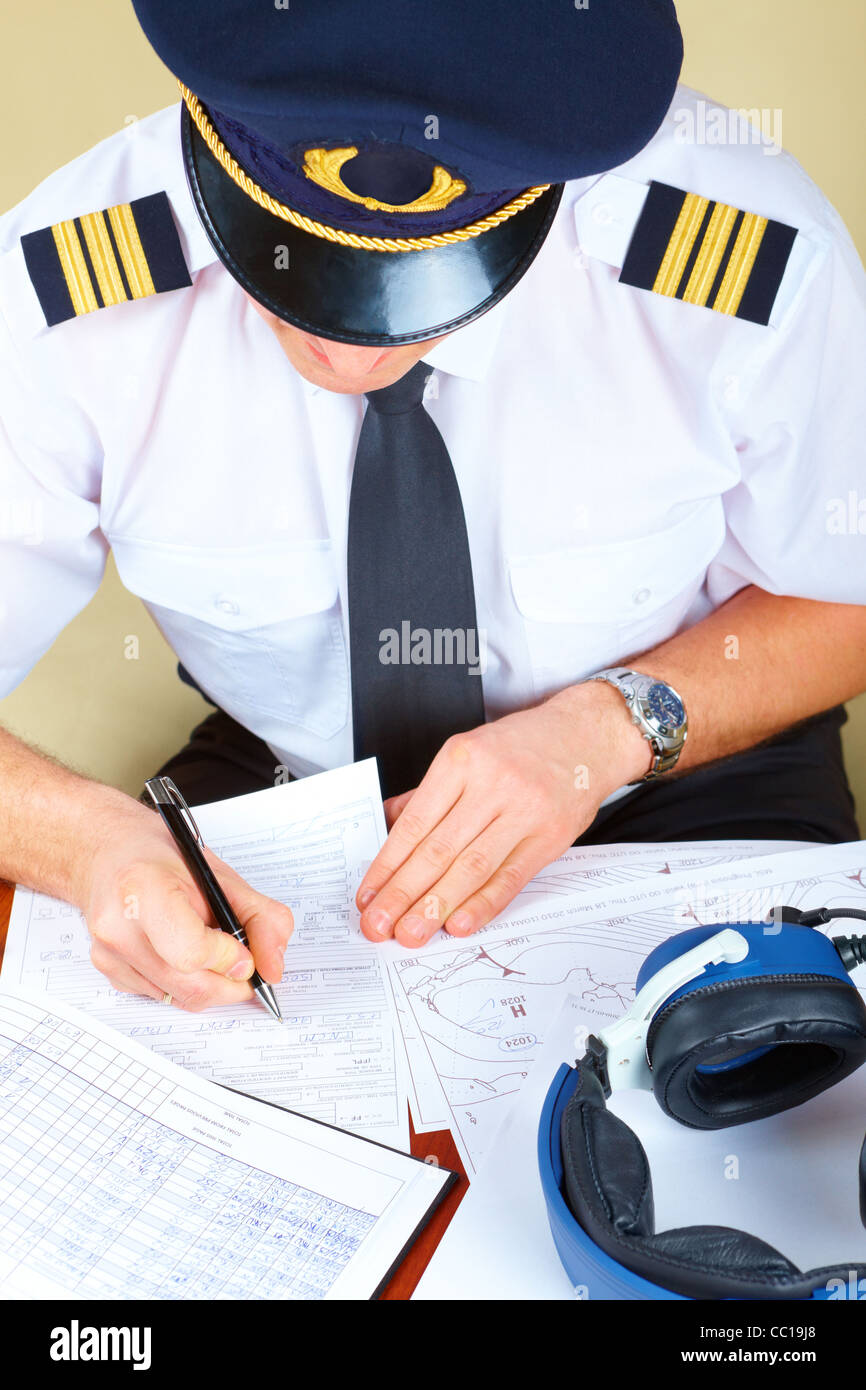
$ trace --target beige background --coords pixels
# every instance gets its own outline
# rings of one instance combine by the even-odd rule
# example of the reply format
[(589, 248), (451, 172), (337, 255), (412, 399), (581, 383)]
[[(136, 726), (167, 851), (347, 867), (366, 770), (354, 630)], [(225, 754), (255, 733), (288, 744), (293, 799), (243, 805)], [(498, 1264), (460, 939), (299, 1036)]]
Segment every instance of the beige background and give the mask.
[[(863, 63), (866, 56), (866, 4), (859, 0), (733, 0), (680, 0), (678, 7), (686, 41), (685, 81), (731, 107), (781, 109), (783, 142), (841, 211), (863, 256), (866, 252), (866, 186), (862, 177), (864, 141)], [(139, 601), (124, 590), (111, 566), (99, 593), (14, 693), (0, 703), (0, 719), (8, 728), (87, 773), (134, 792), (161, 761), (183, 743), (190, 727), (209, 707), (176, 679), (174, 658)], [(5, 134), (0, 186), (0, 209), (11, 207), (51, 171), (124, 124), (177, 100), (175, 83), (148, 47), (125, 0), (43, 0), (3, 20), (0, 50), (5, 54), (0, 91), (0, 126)], [(858, 699), (845, 735), (849, 772), (866, 826), (866, 697)], [(124, 653), (130, 635), (139, 638), (139, 660), (126, 660)]]

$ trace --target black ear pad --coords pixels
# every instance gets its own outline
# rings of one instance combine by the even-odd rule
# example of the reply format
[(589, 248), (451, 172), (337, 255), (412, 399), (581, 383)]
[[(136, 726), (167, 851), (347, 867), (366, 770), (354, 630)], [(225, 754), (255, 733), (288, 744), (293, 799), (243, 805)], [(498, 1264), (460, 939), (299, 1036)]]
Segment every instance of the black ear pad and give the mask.
[(866, 1008), (854, 985), (816, 974), (749, 978), (710, 985), (681, 996), (654, 1018), (648, 1033), (647, 1048), (656, 1099), (665, 1112), (687, 1126), (705, 1129), (720, 1128), (765, 1117), (802, 1103), (846, 1077), (866, 1060)]
[[(645, 1152), (633, 1130), (606, 1109), (603, 1090), (592, 1068), (580, 1063), (580, 1084), (564, 1111), (560, 1136), (566, 1199), (573, 1215), (593, 1242), (618, 1263), (656, 1285), (691, 1298), (801, 1300), (836, 1276), (847, 1282), (853, 1267), (851, 1262), (804, 1273), (770, 1245), (733, 1227), (694, 1226), (655, 1234), (651, 1175)], [(859, 1268), (857, 1278), (866, 1273), (866, 1267)]]

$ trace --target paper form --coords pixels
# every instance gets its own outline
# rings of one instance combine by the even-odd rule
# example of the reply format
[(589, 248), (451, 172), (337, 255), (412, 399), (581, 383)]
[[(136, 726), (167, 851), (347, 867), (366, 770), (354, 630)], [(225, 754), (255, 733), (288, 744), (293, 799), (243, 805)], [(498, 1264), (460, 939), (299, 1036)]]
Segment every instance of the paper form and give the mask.
[(379, 949), (362, 937), (353, 895), (386, 835), (375, 759), (241, 797), (194, 809), (204, 842), (260, 891), (291, 906), (296, 929), (287, 949), (283, 982), (274, 988), (285, 1023), (276, 1023), (256, 1001), (192, 1014), (145, 998), (117, 993), (89, 961), (90, 938), (82, 914), (67, 904), (18, 888), (15, 893), (1, 980), (45, 992), (51, 1000), (65, 1000), (204, 1077), (404, 1149), (409, 1141), (404, 1069), (393, 1001)]
[[(533, 910), (540, 911), (586, 895), (650, 877), (731, 862), (735, 859), (790, 851), (798, 842), (778, 841), (716, 841), (672, 844), (643, 843), (571, 848), (544, 869), (516, 896), (509, 908), (471, 940), (475, 941)], [(421, 1133), (449, 1128), (451, 1121), (449, 1106), (432, 1059), (432, 1053), (423, 1040), (413, 1009), (408, 1006), (406, 991), (394, 982), (401, 963), (413, 953), (394, 944), (388, 948), (389, 969), (407, 1061), (410, 1110), (415, 1131)], [(433, 938), (432, 947), (444, 947), (455, 940), (442, 931)]]
[[(692, 1224), (727, 1225), (753, 1233), (805, 1269), (840, 1263), (862, 1264), (866, 1255), (866, 1236), (858, 1217), (858, 1160), (866, 1112), (866, 1067), (804, 1105), (764, 1120), (717, 1131), (690, 1130), (663, 1114), (650, 1092), (626, 1092), (612, 1096), (607, 1105), (636, 1132), (647, 1153), (651, 1168), (657, 1232)], [(548, 1029), (544, 1045), (491, 1150), (457, 1210), (413, 1295), (415, 1299), (574, 1300), (575, 1292), (554, 1247), (539, 1177), (536, 1152), (539, 1118), (549, 1086), (560, 1064), (575, 1062), (575, 1029), (594, 1025), (579, 998), (569, 994)]]
[(552, 1241), (538, 1172), (536, 1151), (538, 1120), (550, 1081), (561, 1063), (574, 1064), (574, 1031), (582, 1019), (579, 999), (568, 995), (550, 1026), (536, 1065), (503, 1123), (496, 1145), (471, 1183), (412, 1296), (419, 1300), (455, 1299), (472, 1300), (493, 1299), (566, 1300), (574, 1297), (572, 1285), (562, 1266)]
[(0, 989), (0, 1295), (5, 1299), (343, 1299), (371, 1298), (448, 1184), (450, 1174), (375, 1144), (221, 1090), (160, 1058), (80, 1012), (25, 993)]
[(454, 941), (391, 961), (392, 983), (401, 1008), (411, 1010), (417, 1032), (448, 1105), (448, 1124), (470, 1180), (495, 1143), (501, 1122), (530, 1072), (563, 997), (570, 992), (579, 998), (590, 1028), (596, 1029), (621, 1016), (634, 996), (634, 981), (645, 956), (663, 939), (700, 922), (765, 920), (775, 904), (866, 907), (866, 841), (844, 845), (822, 846), (705, 867), (701, 871), (650, 877), (603, 891), (545, 901), (540, 895), (528, 911), (509, 911), (506, 923), (459, 942)]

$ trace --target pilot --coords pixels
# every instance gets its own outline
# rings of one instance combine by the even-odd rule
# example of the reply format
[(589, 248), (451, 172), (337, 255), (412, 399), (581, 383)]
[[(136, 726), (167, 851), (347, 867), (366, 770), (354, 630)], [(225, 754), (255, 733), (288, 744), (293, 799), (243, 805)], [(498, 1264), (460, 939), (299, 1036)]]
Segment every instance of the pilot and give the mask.
[[(866, 307), (863, 270), (840, 218), (795, 162), (734, 117), (724, 146), (683, 139), (702, 99), (678, 83), (683, 47), (671, 0), (618, 0), (581, 9), (553, 0), (516, 0), (505, 8), (447, 0), (409, 7), (373, 0), (252, 7), (240, 0), (135, 0), (142, 29), (181, 85), (178, 105), (127, 127), (55, 174), (0, 221), (0, 466), (10, 522), (1, 548), (3, 695), (13, 689), (97, 589), (110, 549), (124, 584), (142, 598), (191, 681), (215, 708), (164, 768), (194, 804), (377, 756), (390, 834), (357, 893), (365, 936), (421, 947), (438, 928), (466, 937), (502, 911), (525, 883), (571, 844), (688, 839), (846, 840), (859, 837), (839, 744), (844, 702), (866, 686), (866, 571), (859, 528), (835, 523), (863, 476)], [(155, 815), (132, 797), (77, 775), (4, 733), (0, 737), (0, 874), (78, 904), (93, 934), (93, 961), (117, 987), (194, 1008), (246, 998), (254, 958), (264, 979), (279, 980), (292, 914), (213, 859), (252, 948), (210, 929), (205, 905)]]

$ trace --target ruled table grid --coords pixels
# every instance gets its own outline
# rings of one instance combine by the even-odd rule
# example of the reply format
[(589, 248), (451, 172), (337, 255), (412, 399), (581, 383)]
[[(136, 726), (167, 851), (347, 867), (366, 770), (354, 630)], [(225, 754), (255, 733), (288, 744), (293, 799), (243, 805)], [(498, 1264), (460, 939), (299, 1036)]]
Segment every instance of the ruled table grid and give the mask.
[(22, 1269), (61, 1282), (71, 1294), (94, 1298), (317, 1299), (325, 1295), (375, 1223), (375, 1217), (245, 1163), (187, 1136), (153, 1114), (179, 1088), (85, 1031), (35, 1008), (14, 1011), (0, 1007), (0, 1281), (14, 1289)]

